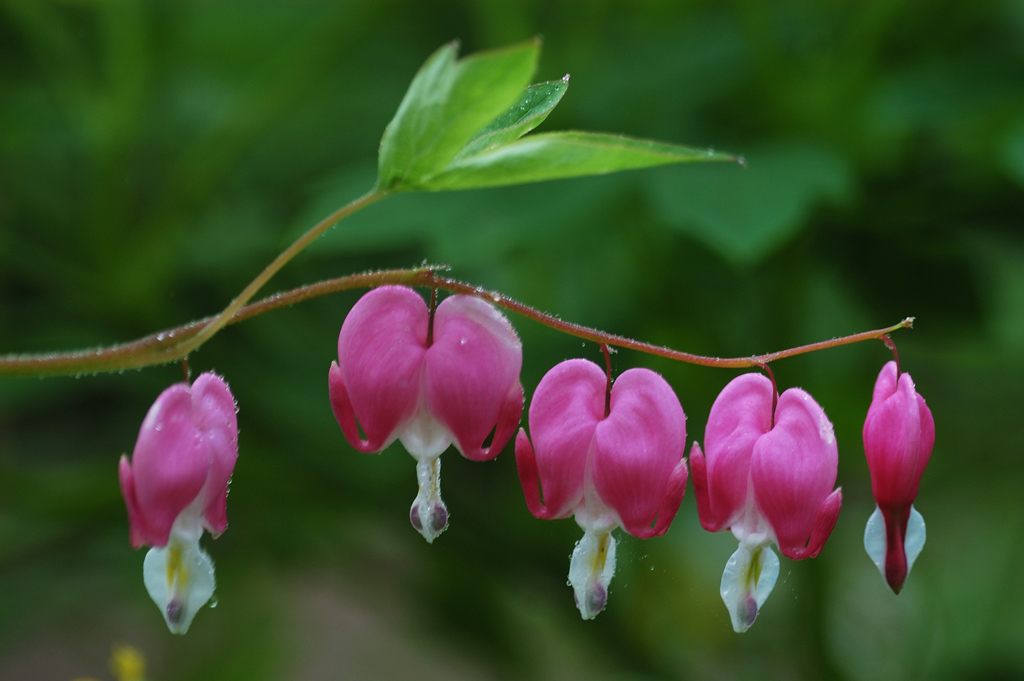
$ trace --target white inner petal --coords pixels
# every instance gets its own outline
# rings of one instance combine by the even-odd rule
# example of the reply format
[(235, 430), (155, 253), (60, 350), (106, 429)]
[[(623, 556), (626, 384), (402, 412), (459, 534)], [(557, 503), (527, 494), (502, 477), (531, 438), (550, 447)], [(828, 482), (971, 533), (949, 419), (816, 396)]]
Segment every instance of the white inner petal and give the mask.
[(577, 543), (572, 554), (568, 579), (573, 589), (576, 602), (582, 618), (586, 620), (593, 619), (604, 607), (607, 601), (609, 585), (615, 570), (615, 561), (616, 541), (609, 530), (596, 531), (588, 529)]
[(908, 576), (915, 561), (923, 548), (926, 538), (926, 533), (925, 524), (921, 515), (912, 505), (906, 532), (904, 545), (907, 562), (907, 570)]
[(737, 518), (728, 527), (739, 542), (754, 547), (770, 544), (774, 541), (774, 534), (770, 525), (757, 508), (753, 485), (752, 476), (748, 476), (747, 492), (744, 505)]
[(398, 438), (409, 453), (417, 459), (425, 459), (436, 458), (452, 444), (453, 440), (451, 433), (430, 414), (425, 405), (421, 403), (411, 418), (401, 428), (398, 434)]
[(583, 503), (577, 506), (574, 512), (574, 517), (578, 525), (586, 532), (610, 532), (613, 528), (623, 525), (616, 511), (605, 503), (597, 491), (593, 477), (593, 465), (596, 449), (596, 439), (592, 439), (589, 445), (584, 470)]
[(776, 583), (780, 568), (779, 559), (768, 545), (763, 545), (741, 542), (738, 548), (729, 559), (723, 572), (720, 588), (720, 594), (730, 614), (732, 626), (737, 633), (742, 633), (752, 625), (765, 601)]
[(211, 599), (215, 589), (214, 565), (208, 555), (200, 549), (198, 541), (183, 541), (173, 533), (167, 547), (153, 548), (145, 556), (143, 573), (144, 583), (151, 598), (160, 609), (170, 631), (177, 634), (186, 633), (197, 611)]
[[(867, 553), (885, 580), (885, 565), (887, 541), (884, 518), (877, 505), (875, 510), (870, 517), (865, 529), (864, 546)], [(926, 541), (926, 530), (923, 516), (911, 505), (904, 541), (904, 548), (907, 564), (907, 577), (910, 572)]]
[(410, 519), (415, 529), (430, 543), (448, 527), (448, 512), (440, 493), (440, 460), (437, 456), (433, 458), (421, 458), (417, 460), (416, 470), (418, 483), (418, 493), (410, 509)]
[(880, 510), (877, 506), (865, 526), (864, 545), (866, 552), (878, 569), (884, 580), (885, 578), (885, 560), (887, 543), (884, 518)]

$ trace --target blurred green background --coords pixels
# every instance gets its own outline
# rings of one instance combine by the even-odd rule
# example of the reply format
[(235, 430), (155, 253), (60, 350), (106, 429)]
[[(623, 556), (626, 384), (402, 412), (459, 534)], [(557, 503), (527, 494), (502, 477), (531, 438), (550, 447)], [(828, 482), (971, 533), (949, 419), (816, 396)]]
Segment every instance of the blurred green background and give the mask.
[[(88, 378), (0, 379), (0, 679), (106, 678), (111, 645), (127, 642), (145, 653), (153, 680), (368, 679), (1024, 679), (1024, 521), (1021, 413), (1024, 393), (1024, 1), (784, 0), (589, 2), (256, 1), (0, 0), (0, 353), (71, 349), (127, 340), (220, 310), (295, 235), (372, 185), (378, 140), (417, 68), (440, 43), (460, 37), (465, 53), (543, 35), (540, 81), (572, 74), (569, 92), (541, 129), (600, 129), (745, 154), (750, 167), (691, 165), (506, 189), (390, 198), (336, 227), (274, 279), (266, 293), (370, 268), (449, 262), (453, 275), (580, 323), (697, 353), (738, 357), (918, 318), (914, 330), (897, 333), (901, 357), (935, 414), (938, 441), (916, 505), (928, 523), (928, 542), (901, 596), (891, 594), (862, 549), (862, 531), (873, 505), (860, 435), (875, 376), (889, 355), (881, 343), (863, 344), (776, 363), (780, 388), (802, 385), (823, 405), (836, 425), (845, 504), (821, 557), (799, 563), (783, 558), (779, 582), (751, 631), (736, 636), (717, 593), (720, 574), (736, 541), (700, 530), (691, 489), (669, 534), (645, 542), (620, 534), (619, 563), (607, 609), (593, 622), (580, 622), (565, 580), (578, 529), (571, 520), (538, 522), (525, 509), (510, 450), (488, 465), (445, 455), (443, 490), (453, 519), (449, 530), (431, 547), (407, 523), (415, 488), (414, 461), (397, 446), (377, 457), (349, 450), (329, 410), (326, 378), (341, 322), (358, 294), (329, 296), (227, 329), (190, 358), (194, 372), (214, 369), (229, 379), (240, 406), (241, 452), (231, 490), (228, 533), (205, 546), (217, 564), (219, 608), (202, 610), (185, 638), (171, 637), (141, 584), (143, 552), (132, 552), (115, 469), (156, 395), (182, 375), (179, 365)], [(713, 397), (736, 372), (689, 367), (621, 351), (615, 367), (651, 366), (670, 379), (688, 414), (689, 437), (700, 440)], [(596, 347), (513, 318), (524, 343), (523, 382), (529, 395), (547, 368), (568, 356), (601, 357)]]

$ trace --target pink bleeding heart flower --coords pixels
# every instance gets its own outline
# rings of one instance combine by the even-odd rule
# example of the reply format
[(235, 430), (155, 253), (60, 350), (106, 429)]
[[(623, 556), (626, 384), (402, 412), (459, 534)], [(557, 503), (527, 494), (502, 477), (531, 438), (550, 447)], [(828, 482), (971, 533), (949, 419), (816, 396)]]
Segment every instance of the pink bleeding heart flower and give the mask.
[[(360, 452), (380, 452), (398, 438), (416, 460), (419, 492), (409, 512), (412, 525), (430, 542), (447, 527), (448, 512), (440, 496), (440, 454), (453, 444), (468, 459), (479, 461), (497, 457), (518, 426), (523, 406), (523, 391), (519, 379), (522, 357), (521, 343), (508, 320), (494, 306), (474, 296), (454, 295), (442, 300), (432, 315), (422, 297), (406, 286), (384, 286), (368, 292), (357, 302), (344, 321), (338, 340), (339, 361), (329, 368), (329, 393), (333, 411), (348, 442)], [(483, 445), (493, 431), (490, 446)]]
[(730, 614), (734, 630), (741, 633), (750, 627), (778, 578), (779, 562), (769, 544), (776, 543), (783, 554), (796, 560), (817, 556), (834, 527), (841, 505), (841, 489), (832, 490), (837, 477), (838, 453), (833, 428), (823, 410), (806, 391), (795, 388), (785, 391), (773, 406), (775, 390), (771, 380), (761, 374), (746, 374), (731, 381), (716, 399), (710, 413), (705, 436), (705, 452), (694, 442), (690, 458), (700, 522), (711, 533), (730, 528), (741, 545), (725, 565), (720, 592)]
[(582, 618), (591, 619), (603, 609), (615, 564), (615, 541), (610, 532), (617, 526), (642, 539), (665, 533), (676, 514), (684, 494), (687, 477), (685, 461), (685, 415), (674, 392), (661, 376), (647, 369), (632, 369), (621, 374), (611, 387), (605, 372), (592, 362), (578, 359), (563, 361), (548, 372), (537, 387), (528, 414), (533, 443), (522, 429), (516, 439), (516, 457), (519, 476), (529, 510), (540, 519), (563, 518), (572, 514), (585, 533), (572, 554), (569, 577)]
[(892, 590), (898, 594), (924, 544), (926, 536), (923, 518), (912, 505), (917, 495), (920, 480), (931, 454), (935, 439), (934, 420), (923, 398), (917, 393), (911, 375), (899, 372), (896, 362), (890, 361), (882, 369), (875, 384), (873, 398), (863, 429), (863, 440), (877, 507), (869, 520), (865, 532), (865, 548)]
[(144, 561), (144, 581), (150, 595), (161, 610), (170, 630), (175, 633), (186, 633), (197, 610), (211, 598), (215, 585), (212, 560), (198, 545), (204, 528), (217, 536), (227, 528), (226, 503), (229, 482), (238, 454), (236, 407), (232, 394), (222, 378), (209, 371), (199, 376), (191, 386), (185, 383), (172, 385), (157, 398), (143, 422), (131, 461), (123, 455), (119, 463), (120, 482), (129, 517), (132, 547), (152, 546)]

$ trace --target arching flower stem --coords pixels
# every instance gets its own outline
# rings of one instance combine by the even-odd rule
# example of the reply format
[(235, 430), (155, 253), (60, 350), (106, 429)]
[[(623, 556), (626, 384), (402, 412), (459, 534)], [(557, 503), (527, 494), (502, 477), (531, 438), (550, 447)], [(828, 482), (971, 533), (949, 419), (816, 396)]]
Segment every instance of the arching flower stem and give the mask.
[(292, 289), (237, 308), (229, 318), (223, 318), (223, 313), (143, 337), (134, 341), (108, 347), (57, 353), (24, 354), (0, 356), (0, 376), (46, 376), (109, 372), (164, 364), (182, 359), (213, 334), (209, 330), (238, 323), (271, 311), (331, 293), (393, 284), (444, 290), (448, 292), (478, 296), (500, 308), (513, 312), (556, 330), (584, 340), (637, 351), (700, 366), (735, 369), (761, 367), (777, 360), (864, 341), (882, 339), (890, 333), (903, 328), (912, 328), (914, 317), (909, 317), (887, 328), (872, 330), (765, 354), (733, 358), (706, 357), (651, 344), (562, 320), (498, 293), (441, 276), (437, 272), (446, 269), (442, 266), (424, 266), (419, 268), (388, 270), (349, 275)]
[(387, 196), (391, 192), (374, 189), (333, 212), (307, 231), (282, 252), (257, 275), (232, 301), (224, 310), (209, 319), (195, 335), (186, 339), (180, 339), (177, 344), (167, 350), (173, 355), (169, 360), (184, 356), (211, 338), (225, 326), (232, 323), (234, 317), (275, 274), (317, 238), (336, 223), (367, 206)]

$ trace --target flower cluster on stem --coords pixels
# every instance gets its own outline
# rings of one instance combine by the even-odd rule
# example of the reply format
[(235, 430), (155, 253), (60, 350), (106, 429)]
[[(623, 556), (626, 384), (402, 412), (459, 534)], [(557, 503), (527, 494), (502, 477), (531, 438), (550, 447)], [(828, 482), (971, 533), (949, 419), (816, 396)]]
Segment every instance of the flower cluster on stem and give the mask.
[[(451, 445), (473, 462), (496, 458), (519, 428), (524, 402), (521, 342), (502, 309), (603, 347), (607, 370), (583, 359), (569, 359), (550, 369), (538, 386), (514, 445), (518, 473), (529, 511), (542, 520), (573, 516), (584, 532), (571, 557), (569, 578), (581, 616), (590, 620), (604, 608), (615, 567), (616, 528), (641, 539), (665, 534), (677, 513), (687, 485), (686, 418), (676, 393), (658, 373), (636, 367), (613, 380), (607, 346), (626, 348), (700, 366), (741, 369), (859, 341), (882, 338), (912, 322), (747, 358), (702, 357), (567, 322), (501, 295), (439, 275), (442, 266), (372, 272), (318, 282), (250, 303), (257, 292), (287, 263), (339, 220), (395, 192), (483, 187), (594, 174), (671, 162), (743, 159), (731, 155), (610, 135), (575, 132), (524, 156), (526, 166), (503, 163), (525, 148), (516, 141), (540, 123), (558, 102), (569, 80), (529, 85), (540, 44), (535, 40), (457, 61), (454, 44), (438, 49), (417, 75), (381, 141), (376, 187), (321, 220), (275, 257), (224, 309), (210, 317), (113, 347), (64, 353), (0, 356), (0, 376), (76, 374), (137, 368), (183, 360), (226, 326), (304, 300), (342, 290), (371, 287), (343, 321), (338, 340), (338, 358), (327, 371), (330, 405), (347, 442), (359, 452), (380, 452), (398, 439), (415, 460), (418, 491), (408, 513), (411, 524), (430, 543), (448, 527), (449, 513), (440, 493), (440, 455)], [(837, 520), (843, 495), (836, 486), (838, 451), (831, 422), (809, 393), (795, 387), (777, 395), (774, 378), (749, 373), (730, 382), (713, 405), (702, 447), (694, 442), (690, 461), (700, 521), (708, 531), (731, 530), (739, 543), (722, 576), (721, 593), (736, 632), (751, 626), (778, 577), (779, 562), (770, 545), (796, 561), (818, 555)], [(166, 389), (148, 411), (132, 457), (120, 459), (119, 472), (132, 547), (152, 546), (144, 561), (144, 583), (172, 632), (183, 634), (215, 590), (213, 563), (198, 543), (204, 530), (216, 536), (226, 529), (226, 491), (239, 452), (235, 400), (223, 378), (209, 372)], [(925, 540), (924, 522), (912, 505), (935, 440), (932, 413), (896, 361), (881, 369), (862, 434), (877, 507), (865, 529), (865, 548), (891, 588), (899, 592)], [(581, 163), (563, 163), (564, 150), (585, 140), (596, 156)], [(430, 289), (429, 305), (411, 286)], [(452, 294), (437, 304), (438, 290)]]
[[(710, 367), (767, 366), (767, 361), (875, 337), (910, 323), (766, 355), (730, 360), (697, 357), (572, 325), (497, 295), (445, 279), (428, 270), (367, 274), (336, 283), (337, 289), (382, 282), (361, 298), (346, 316), (338, 338), (338, 359), (327, 372), (331, 407), (346, 439), (359, 452), (380, 452), (398, 439), (416, 461), (417, 494), (408, 512), (412, 526), (430, 543), (448, 527), (449, 513), (440, 493), (440, 455), (452, 445), (467, 459), (484, 462), (497, 456), (515, 432), (523, 410), (522, 345), (500, 307), (516, 310), (560, 330), (602, 342), (607, 369), (581, 358), (564, 361), (549, 371), (538, 385), (514, 447), (518, 471), (528, 510), (542, 520), (573, 516), (584, 533), (571, 554), (569, 579), (581, 617), (591, 619), (605, 608), (616, 561), (616, 528), (641, 539), (665, 534), (678, 511), (687, 484), (686, 418), (675, 392), (661, 376), (647, 369), (629, 369), (613, 380), (606, 342)], [(780, 564), (772, 545), (794, 561), (817, 556), (835, 524), (843, 500), (836, 483), (838, 451), (832, 426), (824, 411), (807, 392), (794, 387), (778, 395), (773, 378), (748, 373), (729, 382), (713, 405), (702, 445), (692, 444), (690, 463), (701, 525), (712, 533), (729, 528), (740, 544), (724, 569), (720, 592), (736, 632), (745, 631), (755, 620), (778, 577)], [(209, 371), (190, 384), (175, 384), (160, 395), (144, 421), (132, 459), (121, 459), (120, 472), (133, 546), (151, 545), (144, 564), (144, 583), (172, 632), (184, 633), (215, 588), (212, 560), (198, 545), (204, 529), (216, 535), (225, 530), (227, 485), (238, 453), (235, 400), (223, 379)], [(865, 531), (865, 548), (893, 590), (899, 591), (924, 542), (924, 523), (912, 504), (935, 438), (931, 414), (910, 378), (892, 362), (882, 369), (864, 428), (864, 440), (877, 507)], [(388, 283), (405, 277), (431, 284), (429, 304), (411, 287)], [(254, 304), (267, 310), (294, 298), (287, 295)], [(456, 292), (438, 303), (437, 290)]]
[[(438, 303), (434, 286), (428, 303), (408, 286), (382, 285), (365, 294), (348, 313), (338, 337), (338, 359), (328, 371), (329, 401), (346, 440), (359, 452), (380, 452), (398, 439), (416, 461), (417, 494), (408, 513), (412, 525), (430, 543), (448, 527), (449, 513), (440, 493), (440, 455), (452, 445), (467, 459), (484, 462), (498, 455), (518, 427), (524, 404), (521, 343), (510, 322), (495, 306), (519, 306), (503, 296), (457, 292)], [(569, 579), (581, 617), (591, 619), (605, 608), (616, 562), (616, 528), (641, 539), (665, 534), (677, 513), (687, 485), (686, 418), (676, 394), (661, 376), (647, 369), (629, 369), (613, 380), (607, 345), (603, 344), (606, 369), (584, 359), (568, 359), (551, 369), (539, 383), (515, 443), (516, 464), (528, 510), (541, 520), (574, 517), (583, 532), (570, 559)], [(814, 557), (821, 551), (836, 522), (843, 498), (837, 482), (838, 450), (832, 425), (821, 406), (805, 391), (794, 387), (778, 395), (773, 377), (747, 373), (729, 382), (713, 404), (702, 444), (693, 443), (690, 460), (700, 522), (707, 531), (730, 530), (740, 544), (722, 572), (721, 595), (737, 633), (751, 627), (776, 581), (781, 567), (772, 545), (794, 561)], [(164, 390), (146, 416), (131, 460), (123, 456), (119, 467), (133, 547), (152, 546), (144, 561), (144, 583), (172, 632), (184, 633), (215, 588), (212, 560), (198, 545), (204, 529), (218, 536), (226, 527), (226, 490), (238, 452), (235, 400), (223, 379), (210, 372)], [(865, 531), (865, 548), (893, 590), (898, 593), (924, 542), (924, 522), (912, 505), (934, 441), (934, 422), (911, 378), (892, 361), (881, 370), (864, 428), (864, 441), (877, 507)], [(826, 347), (885, 334), (884, 330), (827, 342)], [(756, 357), (738, 362), (770, 368)], [(700, 363), (731, 366), (732, 359)]]

